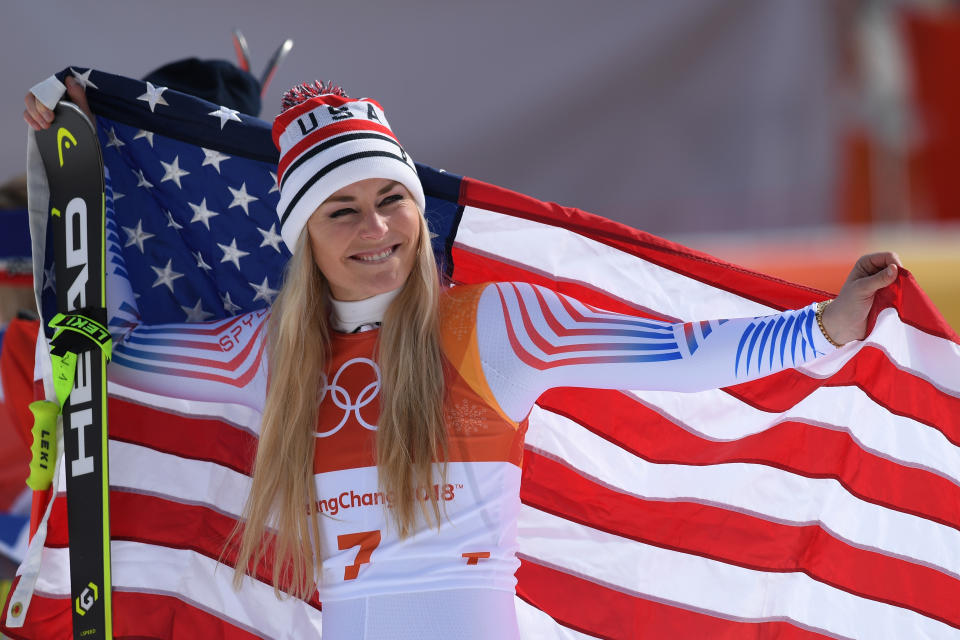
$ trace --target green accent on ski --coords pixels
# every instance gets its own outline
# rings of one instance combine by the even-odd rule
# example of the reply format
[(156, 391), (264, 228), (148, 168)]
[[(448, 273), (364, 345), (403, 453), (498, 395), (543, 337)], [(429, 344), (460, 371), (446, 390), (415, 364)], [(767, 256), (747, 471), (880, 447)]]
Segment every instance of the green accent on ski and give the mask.
[(61, 409), (55, 402), (44, 400), (31, 402), (29, 408), (34, 417), (34, 423), (31, 430), (33, 438), (31, 449), (30, 473), (26, 481), (27, 486), (34, 490), (42, 491), (47, 489), (51, 486), (55, 461), (57, 457), (57, 446), (56, 435), (57, 417)]
[(101, 191), (101, 210), (102, 232), (102, 236), (104, 240), (101, 244), (101, 250), (100, 263), (103, 267), (100, 273), (100, 289), (101, 293), (100, 300), (100, 306), (106, 309), (106, 286), (105, 282), (106, 268), (106, 263), (105, 248), (106, 244), (105, 239), (106, 234), (105, 221), (106, 210), (105, 207), (105, 191)]
[[(5, 580), (0, 580), (0, 606), (7, 602), (7, 597), (11, 590), (12, 585), (12, 581), (4, 579)], [(22, 606), (17, 607), (17, 603), (13, 603), (10, 608), (10, 618), (18, 618), (22, 610)]]
[[(102, 510), (103, 578), (105, 587), (103, 597), (105, 636), (106, 640), (113, 640), (112, 625), (112, 580), (109, 493), (108, 415), (107, 406), (107, 364), (111, 353), (104, 351), (101, 362), (101, 398), (102, 404), (101, 453), (103, 462), (101, 466)], [(105, 294), (106, 290), (105, 280), (106, 268), (105, 245), (106, 225), (105, 191), (101, 191), (101, 237), (105, 239), (100, 244), (101, 251), (100, 290), (100, 306), (106, 308)]]
[(57, 134), (57, 143), (59, 162), (59, 166), (63, 167), (64, 163), (63, 156), (63, 150), (71, 148), (70, 142), (72, 142), (74, 147), (77, 145), (77, 141), (71, 132), (64, 127), (59, 127)]
[(107, 363), (107, 357), (101, 356), (102, 408), (103, 424), (101, 430), (101, 442), (102, 458), (104, 462), (101, 466), (102, 479), (101, 483), (102, 491), (103, 561), (104, 583), (107, 587), (104, 591), (102, 604), (104, 609), (105, 631), (106, 640), (113, 640), (112, 627), (112, 581), (109, 494), (108, 434), (107, 403), (107, 377), (106, 373)]

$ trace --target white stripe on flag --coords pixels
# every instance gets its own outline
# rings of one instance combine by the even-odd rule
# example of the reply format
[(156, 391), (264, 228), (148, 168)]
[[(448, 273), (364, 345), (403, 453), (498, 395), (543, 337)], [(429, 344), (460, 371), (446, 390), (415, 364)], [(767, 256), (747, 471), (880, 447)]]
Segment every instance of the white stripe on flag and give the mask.
[(520, 635), (523, 640), (595, 640), (593, 636), (587, 635), (561, 625), (543, 611), (527, 603), (519, 597), (515, 597), (515, 604), (517, 613)]
[[(111, 545), (113, 586), (115, 590), (171, 595), (233, 624), (250, 630), (265, 637), (290, 639), (319, 638), (321, 613), (298, 599), (277, 600), (272, 587), (248, 578), (238, 592), (232, 587), (233, 569), (195, 552), (126, 541), (113, 541)], [(43, 563), (36, 589), (38, 593), (55, 597), (70, 597), (68, 550), (44, 548)]]
[[(895, 309), (889, 308), (880, 312), (873, 332), (860, 344), (873, 346), (883, 351), (898, 368), (930, 382), (940, 390), (955, 397), (960, 397), (960, 368), (957, 364), (960, 360), (960, 345), (948, 340), (927, 333), (901, 321)], [(827, 356), (807, 363), (797, 368), (814, 377), (827, 378), (841, 369), (857, 352), (856, 343)]]
[[(168, 413), (195, 419), (207, 419), (218, 420), (245, 430), (255, 435), (259, 434), (262, 416), (257, 407), (236, 403), (203, 401), (165, 395), (134, 388), (109, 380), (108, 385), (108, 393), (112, 397)], [(256, 396), (252, 398), (250, 393), (245, 396), (248, 400), (255, 400)], [(116, 365), (111, 364), (111, 369)]]
[(519, 518), (520, 554), (538, 562), (557, 567), (589, 580), (640, 596), (677, 604), (689, 609), (704, 611), (725, 619), (752, 621), (790, 620), (805, 627), (844, 636), (877, 640), (901, 640), (908, 638), (960, 639), (959, 630), (906, 609), (859, 597), (814, 580), (801, 573), (775, 573), (759, 572), (699, 557), (647, 545), (568, 521), (524, 505)]
[[(251, 481), (249, 477), (215, 463), (190, 459), (156, 451), (142, 446), (116, 441), (109, 442), (111, 488), (156, 496), (183, 504), (203, 506), (233, 518), (240, 518), (249, 490)], [(66, 490), (65, 474), (60, 474), (57, 491), (63, 494)]]
[(528, 447), (563, 461), (579, 472), (625, 493), (655, 500), (691, 500), (758, 516), (772, 521), (798, 525), (819, 524), (841, 540), (888, 555), (911, 559), (960, 577), (960, 532), (932, 521), (865, 502), (847, 493), (839, 483), (830, 479), (810, 479), (768, 466), (742, 463), (702, 466), (654, 464), (637, 457), (564, 417), (535, 407), (532, 413), (526, 441)]
[[(455, 244), (536, 271), (553, 275), (556, 279), (583, 282), (625, 300), (686, 320), (698, 320), (766, 315), (773, 309), (692, 279), (562, 228), (466, 206), (458, 230)], [(547, 247), (540, 251), (531, 251), (531, 247)]]
[(627, 394), (690, 432), (714, 441), (732, 441), (762, 432), (784, 421), (797, 421), (849, 433), (861, 448), (891, 461), (930, 470), (960, 485), (960, 448), (951, 443), (940, 431), (912, 419), (894, 414), (877, 404), (858, 387), (843, 386), (839, 387), (821, 387), (785, 412), (773, 413), (757, 409), (720, 390), (705, 391), (694, 394), (666, 391), (632, 391)]

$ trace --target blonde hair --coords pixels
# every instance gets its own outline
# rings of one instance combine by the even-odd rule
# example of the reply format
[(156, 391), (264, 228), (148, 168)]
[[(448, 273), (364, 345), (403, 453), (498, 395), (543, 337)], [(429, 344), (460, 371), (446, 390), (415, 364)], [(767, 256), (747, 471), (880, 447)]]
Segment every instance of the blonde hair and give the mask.
[[(306, 231), (300, 235), (272, 310), (268, 329), (269, 379), (251, 490), (241, 519), (224, 548), (237, 547), (233, 586), (239, 588), (246, 573), (255, 574), (264, 560), (268, 538), (273, 538), (272, 566), (274, 587), (278, 598), (281, 591), (306, 600), (314, 590), (322, 571), (322, 550), (313, 467), (321, 387), (330, 355), (328, 284), (315, 263)], [(381, 372), (380, 416), (376, 436), (376, 462), (380, 489), (390, 497), (393, 518), (401, 539), (414, 533), (420, 513), (427, 524), (439, 526), (442, 518), (436, 492), (426, 491), (430, 503), (416, 498), (419, 489), (433, 484), (433, 461), (446, 461), (447, 443), (443, 419), (444, 378), (438, 326), (439, 281), (425, 218), (421, 215), (416, 262), (401, 291), (387, 310), (379, 336), (376, 356)], [(446, 463), (441, 469), (441, 483), (446, 481)]]

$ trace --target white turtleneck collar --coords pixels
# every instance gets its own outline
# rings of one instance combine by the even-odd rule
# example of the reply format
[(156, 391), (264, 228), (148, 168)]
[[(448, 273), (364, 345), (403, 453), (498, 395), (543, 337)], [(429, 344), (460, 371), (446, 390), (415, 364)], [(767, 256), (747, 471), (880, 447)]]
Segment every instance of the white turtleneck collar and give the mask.
[(330, 318), (333, 328), (338, 332), (351, 333), (376, 328), (380, 324), (389, 305), (399, 293), (400, 288), (358, 301), (342, 301), (330, 298), (332, 309)]

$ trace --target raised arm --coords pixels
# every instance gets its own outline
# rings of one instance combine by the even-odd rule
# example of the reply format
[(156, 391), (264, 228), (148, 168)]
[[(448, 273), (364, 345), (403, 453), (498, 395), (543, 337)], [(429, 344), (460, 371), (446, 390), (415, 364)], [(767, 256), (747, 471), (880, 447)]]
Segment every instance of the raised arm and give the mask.
[(694, 391), (718, 388), (762, 377), (798, 365), (835, 350), (837, 344), (864, 337), (867, 316), (874, 292), (893, 281), (899, 262), (893, 253), (862, 257), (835, 302), (828, 304), (819, 318), (817, 305), (761, 317), (670, 323), (601, 311), (542, 287), (521, 283), (501, 283), (489, 286), (481, 296), (477, 311), (479, 353), (487, 383), (502, 409), (513, 419), (522, 419), (542, 392), (551, 388), (569, 386), (598, 388)]

